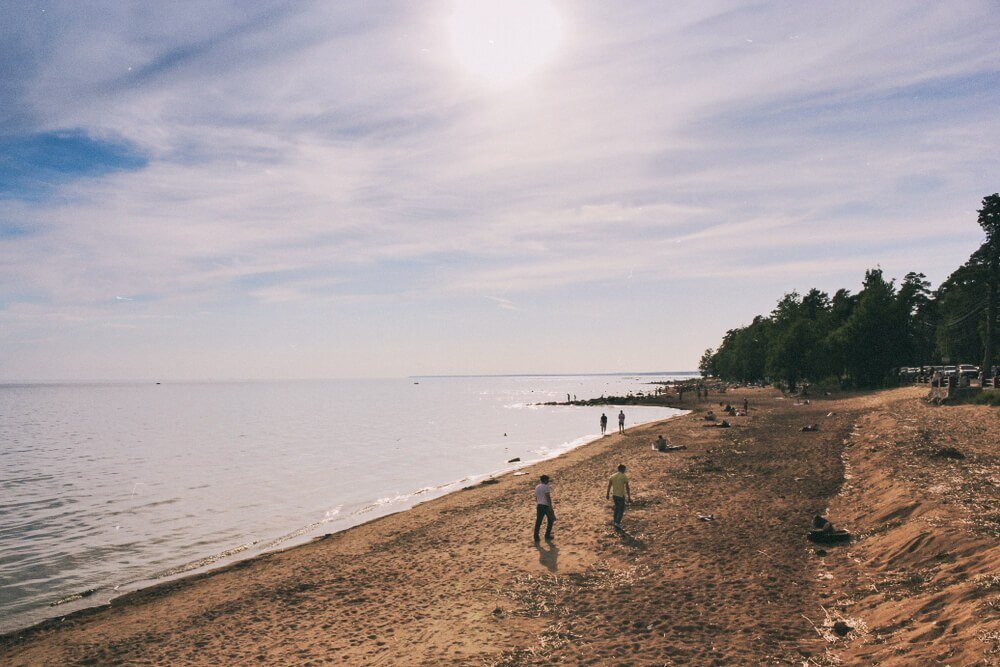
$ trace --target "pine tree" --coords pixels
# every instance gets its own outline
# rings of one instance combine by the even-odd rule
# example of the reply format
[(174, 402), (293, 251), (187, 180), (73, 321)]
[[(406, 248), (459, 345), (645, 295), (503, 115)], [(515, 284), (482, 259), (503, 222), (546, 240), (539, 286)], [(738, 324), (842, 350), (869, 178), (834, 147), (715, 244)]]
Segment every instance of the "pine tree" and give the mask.
[(984, 376), (989, 374), (994, 361), (994, 346), (997, 312), (997, 304), (998, 282), (1000, 282), (1000, 193), (995, 193), (984, 198), (979, 212), (978, 221), (986, 233), (986, 246), (988, 250), (987, 264), (988, 268), (987, 276), (988, 286), (986, 325), (985, 330), (984, 353), (982, 368)]

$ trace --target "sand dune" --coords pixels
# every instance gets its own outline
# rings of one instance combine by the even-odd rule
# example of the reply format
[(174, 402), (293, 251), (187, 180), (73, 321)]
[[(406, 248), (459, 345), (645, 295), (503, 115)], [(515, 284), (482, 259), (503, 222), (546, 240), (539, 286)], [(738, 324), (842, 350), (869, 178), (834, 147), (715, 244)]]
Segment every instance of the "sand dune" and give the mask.
[(918, 400), (919, 390), (894, 393), (872, 403), (845, 445), (849, 478), (832, 509), (861, 532), (859, 542), (824, 559), (823, 570), (833, 574), (826, 591), (829, 612), (855, 627), (843, 659), (852, 663), (890, 665), (941, 664), (961, 665), (1000, 664), (1000, 424), (996, 411), (976, 406), (931, 407)]

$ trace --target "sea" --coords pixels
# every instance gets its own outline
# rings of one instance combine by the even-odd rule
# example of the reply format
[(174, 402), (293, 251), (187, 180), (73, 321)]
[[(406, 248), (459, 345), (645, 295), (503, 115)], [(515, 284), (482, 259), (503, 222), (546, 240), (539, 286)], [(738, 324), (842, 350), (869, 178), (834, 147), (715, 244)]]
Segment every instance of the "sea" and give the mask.
[[(22, 384), (0, 385), (0, 632), (9, 632), (89, 606), (104, 604), (125, 592), (336, 532), (564, 452), (599, 437), (599, 416), (606, 411), (611, 431), (617, 426), (618, 407), (545, 406), (540, 403), (650, 392), (653, 382), (691, 377), (687, 372), (670, 374), (450, 377), (343, 380)], [(624, 406), (628, 426), (668, 418), (682, 411), (662, 407)]]

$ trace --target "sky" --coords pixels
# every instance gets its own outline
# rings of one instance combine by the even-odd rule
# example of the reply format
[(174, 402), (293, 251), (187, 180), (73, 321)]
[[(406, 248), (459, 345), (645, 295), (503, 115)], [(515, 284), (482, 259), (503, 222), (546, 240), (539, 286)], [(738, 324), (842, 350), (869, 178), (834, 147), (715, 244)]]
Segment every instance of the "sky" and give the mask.
[(695, 369), (701, 353), (792, 290), (859, 288), (866, 268), (881, 267), (889, 278), (921, 271), (937, 287), (984, 239), (975, 217), (983, 197), (1000, 189), (1000, 13), (995, 2), (625, 2), (510, 0), (506, 3), (341, 1), (0, 2), (0, 381), (390, 377), (432, 374), (629, 372)]

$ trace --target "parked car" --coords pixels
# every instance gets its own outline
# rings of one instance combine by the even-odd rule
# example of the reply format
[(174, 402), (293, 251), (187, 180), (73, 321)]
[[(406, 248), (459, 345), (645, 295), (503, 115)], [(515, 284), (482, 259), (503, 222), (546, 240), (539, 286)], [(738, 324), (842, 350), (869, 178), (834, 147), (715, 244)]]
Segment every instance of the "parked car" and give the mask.
[(970, 379), (978, 377), (981, 369), (977, 366), (966, 364), (960, 364), (958, 368), (959, 374), (963, 377), (970, 378)]

